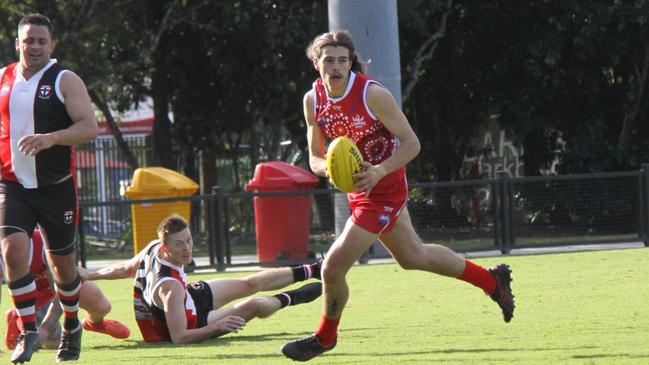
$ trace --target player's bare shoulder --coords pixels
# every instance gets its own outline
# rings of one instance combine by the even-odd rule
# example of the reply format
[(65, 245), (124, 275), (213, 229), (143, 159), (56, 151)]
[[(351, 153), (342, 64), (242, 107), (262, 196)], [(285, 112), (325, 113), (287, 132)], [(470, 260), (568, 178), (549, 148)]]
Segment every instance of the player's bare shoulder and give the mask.
[(315, 93), (313, 89), (309, 89), (304, 95), (303, 98), (303, 103), (306, 110), (307, 106), (308, 108), (313, 109)]
[(64, 95), (71, 92), (76, 92), (80, 90), (85, 90), (85, 85), (82, 79), (74, 72), (69, 70), (66, 70), (61, 73), (60, 86), (61, 91)]
[(398, 113), (400, 109), (397, 104), (395, 99), (389, 90), (381, 85), (376, 83), (372, 83), (368, 86), (365, 98), (365, 100), (371, 112), (379, 118), (377, 119), (384, 121), (385, 118)]
[(375, 82), (371, 82), (367, 89), (366, 96), (366, 100), (370, 105), (375, 104), (380, 104), (390, 100), (394, 100), (393, 96), (389, 90), (383, 86)]
[(314, 117), (315, 113), (314, 109), (315, 105), (315, 93), (313, 89), (311, 89), (305, 93), (303, 99), (303, 107), (304, 113), (306, 120), (310, 123), (314, 123)]

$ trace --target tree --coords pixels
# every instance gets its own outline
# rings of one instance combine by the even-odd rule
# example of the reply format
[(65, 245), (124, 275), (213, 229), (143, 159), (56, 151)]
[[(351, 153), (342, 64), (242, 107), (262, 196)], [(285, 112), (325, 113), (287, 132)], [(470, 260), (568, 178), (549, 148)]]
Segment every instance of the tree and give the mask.
[[(55, 50), (53, 56), (80, 76), (85, 82), (92, 100), (100, 111), (104, 114), (122, 152), (132, 169), (138, 168), (138, 164), (121, 135), (112, 111), (125, 111), (144, 96), (144, 75), (142, 71), (144, 62), (136, 57), (132, 57), (134, 53), (127, 50), (139, 43), (133, 41), (137, 32), (128, 21), (124, 21), (123, 14), (129, 14), (113, 2), (99, 0), (55, 2), (57, 1), (42, 1), (22, 2), (17, 4), (7, 1), (0, 2), (0, 17), (6, 42), (2, 45), (8, 52), (2, 52), (3, 56), (13, 55), (14, 41), (18, 22), (23, 15), (32, 12), (39, 12), (48, 16), (53, 23), (55, 42)], [(15, 61), (13, 57), (2, 57), (3, 64)], [(117, 28), (119, 24), (120, 32), (108, 32), (107, 29)], [(120, 47), (126, 40), (129, 40), (129, 47)], [(111, 13), (116, 16), (106, 17), (105, 13)], [(127, 78), (131, 82), (124, 82)]]
[(525, 156), (526, 174), (535, 175), (557, 155), (561, 157), (560, 172), (618, 171), (638, 168), (649, 153), (645, 141), (648, 130), (645, 123), (638, 122), (647, 118), (647, 102), (646, 89), (649, 60), (647, 35), (649, 31), (645, 15), (649, 9), (649, 1), (586, 3), (575, 1), (559, 2), (535, 2), (501, 9), (511, 21), (502, 23), (501, 32), (507, 41), (494, 44), (502, 55), (500, 63), (509, 66), (510, 73), (502, 90), (495, 94), (490, 106), (498, 114), (500, 123), (513, 133), (529, 153)]
[[(176, 73), (184, 76), (175, 80), (175, 89), (170, 93), (175, 122), (172, 131), (174, 138), (179, 140), (184, 149), (193, 149), (230, 158), (236, 170), (241, 160), (240, 148), (246, 144), (251, 168), (261, 159), (276, 158), (279, 154), (279, 142), (288, 137), (305, 149), (306, 143), (300, 100), (315, 76), (311, 71), (303, 50), (312, 36), (326, 29), (326, 9), (318, 3), (309, 4), (266, 1), (221, 1), (188, 15), (185, 21), (178, 25), (170, 39), (177, 45), (167, 56)], [(214, 14), (219, 14), (219, 22), (214, 22)], [(237, 181), (235, 185), (241, 187), (244, 183)]]
[(439, 180), (453, 180), (457, 178), (464, 156), (472, 152), (473, 138), (488, 119), (487, 105), (491, 76), (488, 24), (482, 24), (481, 3), (423, 0), (406, 4), (399, 3), (401, 49), (404, 79), (406, 86), (404, 110), (415, 130), (422, 141), (422, 151), (408, 173), (415, 179), (429, 180), (432, 176)]

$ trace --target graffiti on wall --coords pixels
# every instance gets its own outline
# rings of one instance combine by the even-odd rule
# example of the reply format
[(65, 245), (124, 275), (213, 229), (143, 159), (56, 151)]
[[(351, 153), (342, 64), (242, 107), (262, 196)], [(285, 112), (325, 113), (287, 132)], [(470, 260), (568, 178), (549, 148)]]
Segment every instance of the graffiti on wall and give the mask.
[(521, 177), (524, 173), (522, 158), (525, 150), (521, 147), (515, 146), (511, 140), (507, 140), (506, 135), (504, 130), (497, 130), (496, 132), (488, 131), (484, 133), (481, 145), (481, 152), (477, 155), (464, 157), (462, 173), (464, 178), (484, 178), (491, 179), (496, 178), (499, 172), (504, 172), (513, 177)]

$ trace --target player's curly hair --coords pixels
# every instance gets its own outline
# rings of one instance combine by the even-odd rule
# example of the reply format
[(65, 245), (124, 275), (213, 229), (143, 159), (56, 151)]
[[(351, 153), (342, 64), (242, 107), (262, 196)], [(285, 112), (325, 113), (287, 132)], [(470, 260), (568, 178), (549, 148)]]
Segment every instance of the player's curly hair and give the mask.
[(321, 34), (314, 38), (307, 48), (306, 53), (307, 57), (313, 62), (317, 61), (321, 55), (321, 48), (328, 46), (332, 46), (336, 47), (341, 46), (348, 49), (351, 62), (351, 70), (357, 73), (365, 73), (366, 63), (361, 61), (355, 51), (355, 47), (350, 33), (345, 30), (341, 30), (337, 31), (334, 31)]
[(181, 216), (177, 214), (173, 214), (162, 221), (159, 225), (157, 229), (157, 233), (159, 238), (161, 242), (165, 243), (167, 240), (169, 235), (180, 232), (181, 231), (189, 226), (187, 221)]

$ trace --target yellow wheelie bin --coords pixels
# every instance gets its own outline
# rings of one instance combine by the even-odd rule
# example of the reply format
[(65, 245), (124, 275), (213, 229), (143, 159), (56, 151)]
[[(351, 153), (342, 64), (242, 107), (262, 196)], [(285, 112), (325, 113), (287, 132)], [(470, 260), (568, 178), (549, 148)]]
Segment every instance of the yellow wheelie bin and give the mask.
[[(132, 183), (126, 190), (125, 195), (132, 200), (184, 197), (192, 196), (198, 189), (198, 184), (187, 177), (175, 171), (161, 167), (137, 168), (134, 173)], [(149, 242), (157, 238), (157, 227), (163, 219), (175, 213), (190, 221), (190, 213), (191, 203), (187, 201), (179, 201), (175, 202), (147, 203), (132, 203), (132, 212), (133, 244), (135, 254), (142, 250)]]

